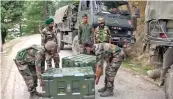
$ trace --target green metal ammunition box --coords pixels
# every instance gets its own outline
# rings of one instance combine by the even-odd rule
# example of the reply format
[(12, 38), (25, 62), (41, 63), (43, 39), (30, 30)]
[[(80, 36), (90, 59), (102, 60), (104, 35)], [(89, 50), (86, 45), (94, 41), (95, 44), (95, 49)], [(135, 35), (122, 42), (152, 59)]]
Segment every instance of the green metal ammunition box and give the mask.
[(78, 55), (70, 56), (62, 58), (62, 66), (65, 67), (84, 67), (89, 66), (93, 67), (94, 73), (95, 71), (96, 57), (97, 56), (90, 55), (80, 54)]
[(55, 99), (94, 99), (95, 97), (95, 83), (94, 77), (95, 77), (94, 73), (92, 69), (92, 67), (68, 67), (64, 68), (54, 68), (46, 70), (45, 73), (42, 74), (43, 84), (43, 89), (42, 87), (43, 92), (43, 96), (48, 98)]

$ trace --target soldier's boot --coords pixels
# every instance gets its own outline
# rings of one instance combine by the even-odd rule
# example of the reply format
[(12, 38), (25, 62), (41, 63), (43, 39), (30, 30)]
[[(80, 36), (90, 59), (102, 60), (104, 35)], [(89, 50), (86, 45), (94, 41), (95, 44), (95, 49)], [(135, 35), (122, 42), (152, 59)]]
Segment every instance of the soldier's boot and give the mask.
[(106, 97), (113, 96), (113, 88), (107, 88), (105, 92), (104, 90), (104, 92), (100, 94), (100, 97)]
[(102, 92), (106, 91), (107, 88), (106, 85), (104, 87), (99, 89), (98, 92)]
[(30, 96), (33, 97), (35, 96), (42, 97), (42, 94), (38, 92), (36, 90), (32, 92), (30, 92)]

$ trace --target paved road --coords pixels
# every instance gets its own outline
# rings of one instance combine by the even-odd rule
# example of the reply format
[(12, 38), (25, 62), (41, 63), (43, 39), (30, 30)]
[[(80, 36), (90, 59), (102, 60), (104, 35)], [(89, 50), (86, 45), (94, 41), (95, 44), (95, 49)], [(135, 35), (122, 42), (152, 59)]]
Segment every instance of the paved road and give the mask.
[[(10, 55), (5, 55), (4, 53), (2, 57), (1, 74), (1, 87), (2, 99), (29, 99), (29, 94), (27, 91), (25, 84), (14, 63), (12, 59), (15, 57), (17, 51), (23, 48), (33, 44), (40, 44), (40, 35), (34, 35), (32, 36), (24, 37), (20, 38), (20, 42), (14, 43), (16, 42), (13, 42), (14, 46)], [(142, 79), (142, 78), (121, 68), (120, 69), (116, 77), (115, 81), (114, 96), (106, 98), (102, 98), (100, 97), (98, 91), (97, 93), (98, 88), (102, 87), (103, 85), (104, 77), (101, 78), (100, 84), (96, 86), (96, 99), (165, 99), (163, 91), (155, 85)], [(61, 51), (60, 54), (61, 58), (63, 57), (72, 55), (72, 53), (69, 46), (66, 46), (66, 50)], [(41, 90), (41, 88), (37, 88), (40, 90)]]

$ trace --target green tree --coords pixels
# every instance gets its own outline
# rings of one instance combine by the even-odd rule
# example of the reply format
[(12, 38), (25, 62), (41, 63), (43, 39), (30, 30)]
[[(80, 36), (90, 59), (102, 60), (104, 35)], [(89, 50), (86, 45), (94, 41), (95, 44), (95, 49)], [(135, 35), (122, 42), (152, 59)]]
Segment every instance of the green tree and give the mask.
[(38, 25), (40, 24), (41, 26), (41, 30), (45, 25), (45, 19), (49, 16), (54, 16), (54, 13), (55, 9), (54, 2), (52, 1), (29, 1), (31, 2), (26, 2), (25, 6), (27, 6), (27, 8), (24, 14), (24, 16), (26, 20), (24, 22), (26, 26), (24, 27), (23, 28), (24, 32), (28, 34), (29, 33), (30, 35), (30, 33), (32, 34), (39, 33)]
[(24, 8), (23, 4), (24, 6), (24, 1), (1, 1), (1, 28), (2, 44), (6, 43), (5, 42), (5, 37), (7, 36), (8, 30), (9, 29), (15, 24), (19, 23), (21, 20), (23, 10), (24, 12)]

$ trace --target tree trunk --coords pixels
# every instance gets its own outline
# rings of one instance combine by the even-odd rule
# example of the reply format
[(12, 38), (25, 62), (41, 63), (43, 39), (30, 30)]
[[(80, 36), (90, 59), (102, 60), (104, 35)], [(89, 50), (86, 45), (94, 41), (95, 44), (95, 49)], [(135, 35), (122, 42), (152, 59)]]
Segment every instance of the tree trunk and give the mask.
[(43, 20), (45, 20), (47, 18), (48, 14), (48, 2), (46, 1), (44, 1), (44, 15)]
[(20, 34), (20, 36), (22, 36), (22, 32), (21, 21), (19, 24)]
[(0, 36), (0, 49), (1, 47), (0, 52), (3, 52), (3, 48), (2, 39), (2, 33)]

